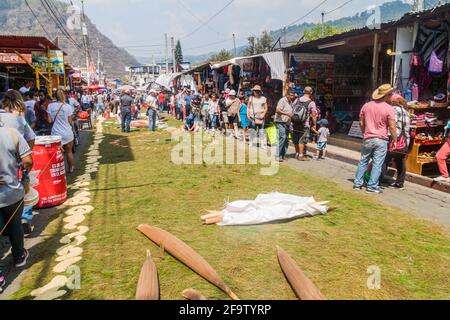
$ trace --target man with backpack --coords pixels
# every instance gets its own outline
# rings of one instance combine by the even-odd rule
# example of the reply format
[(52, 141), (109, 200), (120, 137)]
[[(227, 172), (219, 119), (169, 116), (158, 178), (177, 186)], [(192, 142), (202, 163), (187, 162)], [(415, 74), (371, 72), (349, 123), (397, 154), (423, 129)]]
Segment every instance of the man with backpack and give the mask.
[(311, 131), (312, 132), (316, 133), (317, 119), (318, 111), (313, 96), (313, 89), (310, 87), (305, 87), (303, 96), (296, 100), (293, 105), (293, 115), (292, 119), (293, 131), (292, 139), (296, 150), (296, 159), (300, 161), (310, 161), (306, 156), (307, 150), (307, 144), (309, 143)]

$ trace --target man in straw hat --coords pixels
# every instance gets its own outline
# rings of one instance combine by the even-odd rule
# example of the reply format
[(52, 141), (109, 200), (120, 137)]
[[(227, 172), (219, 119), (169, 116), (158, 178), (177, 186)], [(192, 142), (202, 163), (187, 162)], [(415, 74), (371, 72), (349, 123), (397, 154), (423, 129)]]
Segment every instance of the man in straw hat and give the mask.
[(361, 154), (361, 158), (354, 183), (354, 190), (362, 190), (364, 183), (364, 176), (370, 162), (372, 159), (372, 170), (370, 179), (367, 185), (367, 192), (371, 194), (377, 194), (381, 193), (379, 185), (379, 179), (381, 175), (384, 162), (388, 151), (389, 139), (389, 131), (391, 135), (392, 143), (395, 145), (397, 141), (396, 118), (394, 110), (389, 103), (395, 90), (391, 85), (386, 84), (381, 86), (373, 92), (372, 101), (364, 105), (360, 113), (360, 124), (364, 138)]

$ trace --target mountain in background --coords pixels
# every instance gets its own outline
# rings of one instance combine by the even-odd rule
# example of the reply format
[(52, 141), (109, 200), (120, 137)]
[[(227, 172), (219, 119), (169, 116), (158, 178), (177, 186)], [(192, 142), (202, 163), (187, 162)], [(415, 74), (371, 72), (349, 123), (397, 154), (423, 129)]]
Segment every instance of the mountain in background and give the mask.
[[(73, 38), (81, 47), (81, 49), (68, 40), (58, 28), (55, 22), (42, 6), (41, 1), (35, 0), (27, 0), (36, 15), (37, 20), (33, 15), (24, 0), (0, 0), (0, 33), (6, 35), (44, 36), (53, 40), (57, 38), (59, 46), (62, 49), (68, 54), (66, 58), (69, 62), (75, 66), (85, 66), (85, 56), (83, 44), (83, 39), (81, 30), (68, 31)], [(98, 54), (98, 50), (100, 50), (106, 73), (107, 78), (120, 78), (127, 74), (124, 67), (138, 63), (136, 59), (125, 50), (118, 47), (107, 37), (101, 33), (91, 21), (86, 16), (86, 20), (90, 43), (90, 51), (91, 59), (96, 62)], [(68, 17), (67, 10), (69, 4), (56, 0), (46, 1), (54, 5), (53, 10), (61, 19), (65, 23)]]
[[(382, 4), (380, 8), (382, 23), (398, 20), (405, 14), (411, 11), (411, 5), (401, 1), (395, 1)], [(373, 13), (365, 11), (352, 16), (346, 17), (331, 21), (326, 21), (326, 23), (332, 26), (348, 30), (353, 29), (357, 29), (365, 27), (369, 18)], [(294, 45), (298, 43), (302, 37), (305, 30), (313, 27), (317, 24), (309, 23), (303, 23), (301, 24), (292, 26), (286, 29), (286, 39), (284, 40), (283, 47)], [(193, 65), (207, 61), (217, 51), (211, 53), (188, 57)], [(274, 42), (283, 36), (284, 32), (283, 28), (275, 30), (269, 31), (269, 35), (274, 39)], [(425, 3), (425, 9), (429, 9), (438, 5), (439, 0), (427, 0)], [(247, 46), (237, 47), (238, 56), (242, 56)], [(441, 2), (450, 2), (449, 0)], [(347, 5), (351, 7), (351, 3)], [(255, 36), (259, 36), (256, 33)]]

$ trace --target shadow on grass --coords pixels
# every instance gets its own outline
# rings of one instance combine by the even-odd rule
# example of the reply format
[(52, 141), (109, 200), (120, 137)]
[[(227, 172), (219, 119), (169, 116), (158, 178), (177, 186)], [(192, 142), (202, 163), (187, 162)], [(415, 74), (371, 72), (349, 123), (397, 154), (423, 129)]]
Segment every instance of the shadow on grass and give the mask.
[(131, 147), (129, 137), (127, 136), (110, 134), (106, 133), (103, 141), (99, 148), (102, 159), (99, 161), (101, 165), (119, 164), (125, 162), (130, 162), (135, 160)]

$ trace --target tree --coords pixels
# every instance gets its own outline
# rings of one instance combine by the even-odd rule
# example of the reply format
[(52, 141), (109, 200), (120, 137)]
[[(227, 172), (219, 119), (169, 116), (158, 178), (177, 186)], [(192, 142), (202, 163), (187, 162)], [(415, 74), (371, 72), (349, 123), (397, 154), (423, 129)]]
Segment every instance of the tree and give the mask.
[(345, 28), (335, 27), (331, 25), (327, 24), (321, 25), (323, 24), (319, 24), (314, 26), (314, 27), (310, 29), (306, 29), (304, 32), (304, 39), (306, 42), (315, 40), (326, 37), (335, 35), (346, 31), (346, 29)]
[(268, 33), (267, 31), (264, 31), (259, 38), (255, 37), (256, 36), (251, 36), (247, 38), (248, 42), (248, 45), (244, 52), (245, 55), (248, 56), (270, 52), (272, 47), (273, 39)]
[(209, 60), (215, 62), (220, 61), (220, 62), (229, 60), (233, 58), (233, 56), (230, 51), (226, 50), (227, 49), (222, 49), (219, 53), (212, 55)]
[(270, 52), (272, 47), (273, 39), (268, 33), (267, 31), (264, 31), (258, 40), (257, 49), (256, 47), (257, 54), (260, 54)]
[(184, 60), (182, 50), (181, 43), (178, 39), (175, 49), (175, 60), (177, 64), (180, 64), (184, 62)]
[(257, 42), (257, 38), (255, 36), (251, 36), (247, 38), (248, 42), (248, 47), (245, 49), (244, 54), (244, 55), (249, 56), (255, 55), (256, 53)]

